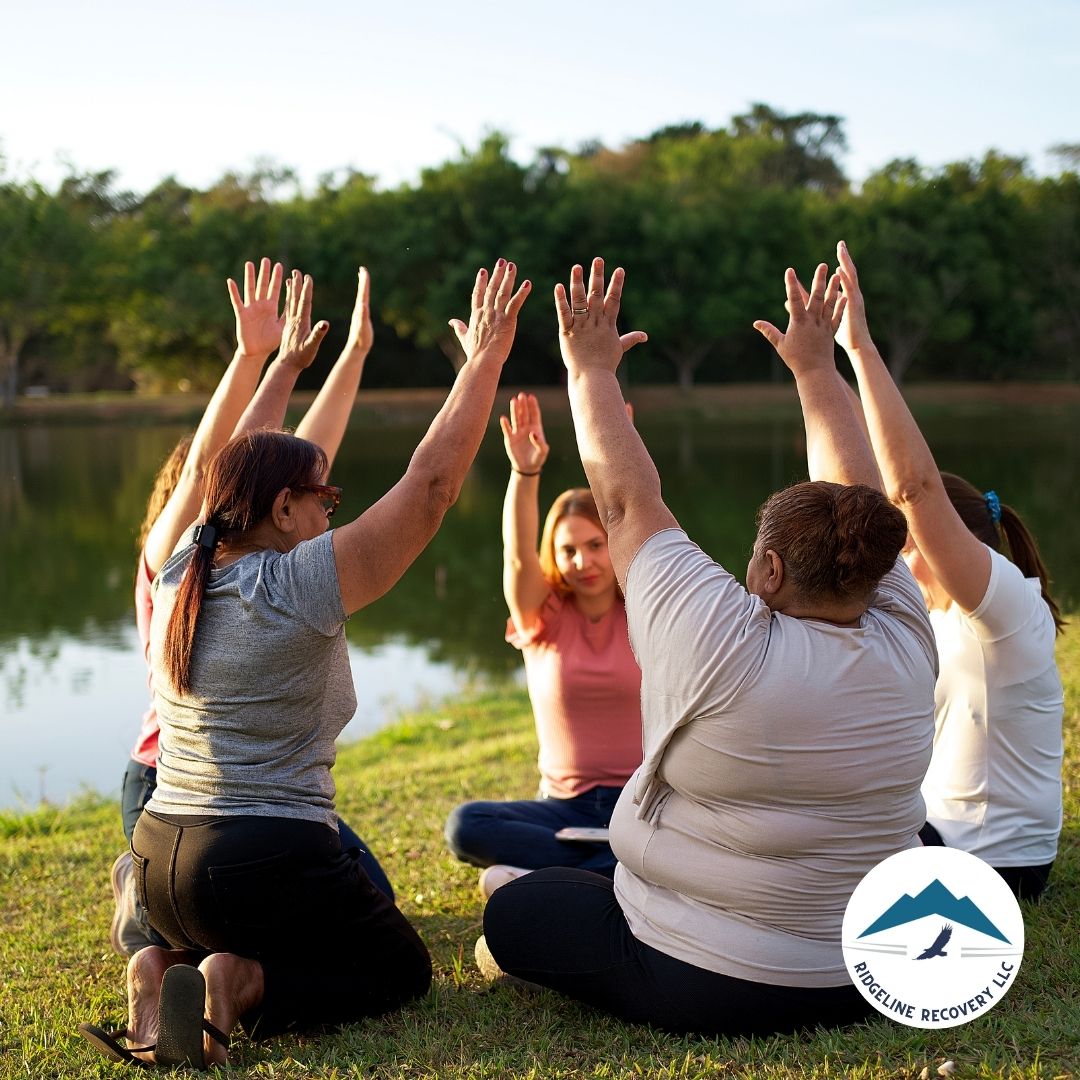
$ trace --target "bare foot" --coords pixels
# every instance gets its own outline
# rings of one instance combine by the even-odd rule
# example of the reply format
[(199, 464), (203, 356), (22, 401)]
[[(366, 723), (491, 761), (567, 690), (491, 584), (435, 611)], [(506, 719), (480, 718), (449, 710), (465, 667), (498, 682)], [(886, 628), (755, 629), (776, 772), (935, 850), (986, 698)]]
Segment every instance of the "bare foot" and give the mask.
[[(198, 966), (206, 981), (206, 1016), (210, 1023), (227, 1035), (231, 1033), (241, 1015), (259, 1005), (263, 999), (264, 981), (262, 965), (256, 961), (228, 953), (213, 953)], [(204, 1052), (207, 1065), (224, 1065), (227, 1059), (226, 1048), (207, 1033), (204, 1037)]]
[[(158, 1008), (162, 978), (168, 966), (190, 960), (192, 954), (183, 950), (168, 950), (154, 946), (149, 946), (134, 954), (127, 965), (127, 986), (129, 1007), (128, 1042), (130, 1047), (150, 1046), (156, 1043), (158, 1035)], [(134, 1056), (154, 1064), (153, 1052)]]

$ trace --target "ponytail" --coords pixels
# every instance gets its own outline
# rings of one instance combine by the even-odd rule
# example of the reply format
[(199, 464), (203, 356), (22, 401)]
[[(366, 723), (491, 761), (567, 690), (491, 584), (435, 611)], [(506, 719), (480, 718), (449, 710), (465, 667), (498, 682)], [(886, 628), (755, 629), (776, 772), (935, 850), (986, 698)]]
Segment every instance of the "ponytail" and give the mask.
[(178, 693), (186, 695), (192, 692), (191, 666), (197, 625), (218, 539), (242, 535), (270, 515), (276, 495), (283, 489), (320, 483), (328, 468), (325, 453), (312, 442), (278, 431), (264, 429), (236, 436), (213, 456), (207, 467), (204, 489), (206, 524), (196, 531), (194, 550), (178, 586), (163, 643), (163, 663), (167, 677)]
[(952, 473), (942, 472), (941, 477), (947, 496), (963, 522), (974, 536), (997, 552), (1002, 552), (1002, 538), (1009, 549), (1005, 552), (1026, 578), (1038, 577), (1042, 596), (1050, 609), (1057, 633), (1062, 633), (1066, 624), (1058, 604), (1049, 593), (1049, 575), (1034, 538), (1014, 509), (1001, 501), (994, 491), (982, 492), (967, 481)]
[(191, 662), (198, 619), (214, 556), (214, 548), (196, 542), (194, 551), (178, 587), (163, 644), (165, 669), (168, 679), (178, 693), (186, 695), (191, 691)]
[(1050, 609), (1057, 634), (1062, 633), (1066, 624), (1059, 606), (1049, 592), (1049, 575), (1034, 538), (1029, 531), (1018, 514), (1008, 505), (1002, 503), (1000, 527), (1008, 546), (1010, 556), (1013, 562), (1027, 578), (1036, 577), (1040, 580), (1042, 597)]

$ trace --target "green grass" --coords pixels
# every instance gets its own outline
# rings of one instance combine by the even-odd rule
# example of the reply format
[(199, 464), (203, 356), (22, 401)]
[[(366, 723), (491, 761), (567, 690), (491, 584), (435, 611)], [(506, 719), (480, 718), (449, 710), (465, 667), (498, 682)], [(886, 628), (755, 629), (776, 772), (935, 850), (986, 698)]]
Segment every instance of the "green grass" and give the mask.
[[(398, 891), (400, 903), (433, 952), (436, 976), (430, 996), (394, 1015), (318, 1036), (283, 1038), (256, 1045), (240, 1037), (234, 1046), (229, 1076), (273, 1078), (440, 1078), (635, 1077), (678, 1078), (799, 1077), (914, 1078), (928, 1065), (931, 1077), (946, 1058), (957, 1063), (956, 1077), (1066, 1078), (1080, 1070), (1080, 829), (1080, 627), (1061, 643), (1060, 658), (1066, 685), (1066, 823), (1052, 889), (1039, 907), (1024, 905), (1028, 947), (1016, 984), (1000, 1006), (964, 1027), (932, 1032), (905, 1028), (883, 1018), (847, 1030), (756, 1040), (680, 1038), (615, 1021), (550, 993), (530, 995), (510, 987), (486, 988), (472, 965), (472, 948), (482, 922), (475, 873), (446, 855), (441, 838), (442, 820), (457, 801), (479, 797), (528, 797), (535, 788), (535, 746), (527, 698), (513, 688), (409, 717), (374, 737), (342, 749), (336, 771), (341, 815), (372, 841)], [(0, 817), (0, 1078), (109, 1077), (117, 1071), (74, 1034), (83, 1020), (122, 1026), (125, 1016), (123, 963), (107, 946), (112, 903), (107, 870), (122, 844), (117, 805), (86, 799), (64, 809)]]

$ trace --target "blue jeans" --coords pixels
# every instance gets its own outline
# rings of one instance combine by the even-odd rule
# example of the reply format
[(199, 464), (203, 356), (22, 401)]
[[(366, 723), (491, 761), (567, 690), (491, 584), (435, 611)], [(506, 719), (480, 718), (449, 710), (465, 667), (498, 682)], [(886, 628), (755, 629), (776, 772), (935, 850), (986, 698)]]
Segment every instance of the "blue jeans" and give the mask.
[[(122, 784), (121, 800), (124, 832), (130, 846), (135, 827), (144, 806), (156, 788), (156, 768), (144, 765), (132, 759), (127, 764)], [(355, 848), (359, 853), (356, 857), (374, 885), (393, 902), (395, 898), (394, 891), (383, 869), (369, 849), (339, 816), (337, 822), (342, 851), (346, 853)], [(153, 934), (147, 923), (146, 929)], [(140, 910), (140, 921), (144, 921)]]
[(617, 787), (597, 787), (569, 799), (544, 797), (533, 800), (469, 802), (456, 807), (448, 817), (443, 834), (450, 849), (462, 861), (482, 867), (503, 863), (529, 869), (557, 866), (584, 869), (611, 877), (617, 861), (608, 844), (557, 840), (554, 834), (563, 827), (607, 827), (622, 789)]

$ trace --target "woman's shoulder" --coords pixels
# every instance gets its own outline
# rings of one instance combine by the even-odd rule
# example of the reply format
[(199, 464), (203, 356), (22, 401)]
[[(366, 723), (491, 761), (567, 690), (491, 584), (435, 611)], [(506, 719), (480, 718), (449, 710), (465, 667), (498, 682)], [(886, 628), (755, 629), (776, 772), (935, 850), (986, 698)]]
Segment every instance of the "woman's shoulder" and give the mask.
[(526, 629), (518, 628), (511, 617), (507, 619), (505, 640), (516, 648), (523, 649), (531, 645), (543, 643), (549, 641), (555, 633), (569, 607), (568, 600), (552, 587), (548, 592), (532, 624)]

